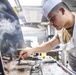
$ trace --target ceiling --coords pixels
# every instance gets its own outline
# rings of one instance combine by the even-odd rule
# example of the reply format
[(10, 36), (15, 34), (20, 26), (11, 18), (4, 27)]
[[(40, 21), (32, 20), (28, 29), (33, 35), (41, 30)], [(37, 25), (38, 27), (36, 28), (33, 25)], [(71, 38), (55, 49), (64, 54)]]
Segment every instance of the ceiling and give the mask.
[[(23, 11), (22, 16), (23, 14), (25, 18), (27, 23), (33, 23), (31, 22), (36, 23), (40, 23), (42, 18), (41, 10), (41, 6), (21, 6)], [(68, 5), (71, 10), (71, 11), (76, 12), (76, 0), (63, 0), (63, 2), (64, 2)]]
[[(27, 0), (9, 0), (10, 1), (10, 3), (13, 7), (16, 6), (19, 11), (21, 11), (18, 13), (19, 18), (21, 18), (22, 20), (26, 24), (26, 23), (31, 23), (32, 24), (32, 23), (36, 23), (36, 24), (38, 23), (38, 24), (41, 23), (41, 20), (43, 15), (41, 14), (41, 8), (42, 8), (43, 3), (45, 2), (46, 0), (31, 0), (31, 2), (29, 3), (30, 0), (27, 1)], [(76, 12), (76, 0), (62, 0), (63, 2), (66, 3), (69, 7), (71, 9), (72, 12)], [(39, 3), (37, 1), (39, 1)], [(30, 3), (33, 3), (33, 4)], [(13, 2), (14, 1), (14, 3)], [(35, 4), (33, 5), (33, 4)], [(13, 4), (12, 3), (13, 3)], [(38, 4), (37, 4), (38, 3)], [(26, 5), (25, 5), (26, 4)], [(45, 17), (44, 17), (45, 18)]]

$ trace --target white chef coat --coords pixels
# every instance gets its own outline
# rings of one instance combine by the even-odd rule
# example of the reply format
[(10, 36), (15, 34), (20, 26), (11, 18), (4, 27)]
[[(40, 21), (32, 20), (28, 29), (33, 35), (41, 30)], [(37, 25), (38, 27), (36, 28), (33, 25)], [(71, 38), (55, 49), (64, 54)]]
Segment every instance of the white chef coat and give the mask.
[[(60, 31), (62, 30), (58, 31), (58, 35), (61, 43), (63, 45), (61, 45), (63, 49), (63, 50), (67, 50), (68, 54), (68, 60), (71, 67), (75, 72), (76, 70), (76, 14), (74, 14), (75, 16), (75, 21), (73, 30), (73, 34), (71, 38), (68, 43), (64, 44), (63, 40), (62, 39), (62, 31)], [(69, 53), (70, 53), (70, 54), (69, 55)]]

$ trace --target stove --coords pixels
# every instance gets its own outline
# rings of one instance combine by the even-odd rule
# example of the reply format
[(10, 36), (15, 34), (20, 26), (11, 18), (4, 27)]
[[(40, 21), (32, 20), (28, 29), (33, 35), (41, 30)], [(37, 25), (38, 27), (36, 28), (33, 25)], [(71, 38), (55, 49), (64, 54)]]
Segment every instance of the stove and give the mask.
[[(70, 74), (67, 69), (64, 67), (63, 66), (61, 67), (61, 65), (59, 66), (59, 63), (56, 62), (54, 61), (46, 61), (46, 62), (41, 60), (30, 60), (30, 59), (29, 60), (21, 60), (20, 64), (15, 64), (15, 67), (14, 67), (15, 68), (9, 71), (9, 72), (5, 71), (5, 73), (6, 75), (75, 75), (75, 74)], [(15, 60), (16, 63), (19, 62)], [(13, 61), (10, 61), (13, 62)], [(14, 65), (13, 66), (14, 66)], [(63, 68), (62, 68), (63, 67)], [(63, 69), (64, 68), (64, 69)], [(65, 70), (66, 69), (66, 70)]]
[(43, 75), (41, 66), (38, 64), (34, 66), (33, 65), (31, 71), (31, 75)]

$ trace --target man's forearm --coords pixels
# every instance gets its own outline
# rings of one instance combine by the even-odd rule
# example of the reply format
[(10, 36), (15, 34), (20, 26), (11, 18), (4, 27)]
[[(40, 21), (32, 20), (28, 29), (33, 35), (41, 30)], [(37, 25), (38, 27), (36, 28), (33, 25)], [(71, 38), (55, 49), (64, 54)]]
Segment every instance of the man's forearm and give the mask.
[(58, 39), (57, 38), (53, 38), (53, 39), (40, 45), (37, 47), (32, 49), (33, 53), (42, 52), (47, 52), (53, 49), (60, 43)]
[(38, 53), (43, 52), (47, 52), (53, 48), (51, 47), (50, 43), (46, 42), (47, 43), (44, 43), (40, 45), (39, 46), (32, 49), (33, 51), (33, 53)]

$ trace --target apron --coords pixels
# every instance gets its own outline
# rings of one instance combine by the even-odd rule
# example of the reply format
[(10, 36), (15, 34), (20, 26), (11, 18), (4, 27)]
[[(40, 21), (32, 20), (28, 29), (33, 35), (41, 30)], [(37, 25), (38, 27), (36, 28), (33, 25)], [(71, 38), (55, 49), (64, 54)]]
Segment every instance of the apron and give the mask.
[(61, 45), (63, 50), (66, 50), (68, 55), (68, 61), (71, 68), (75, 71), (76, 71), (76, 14), (75, 17), (75, 22), (73, 31), (73, 35), (69, 42), (65, 44), (63, 43), (62, 36), (61, 32), (62, 33), (60, 30), (58, 34), (59, 36), (60, 41), (62, 45)]

